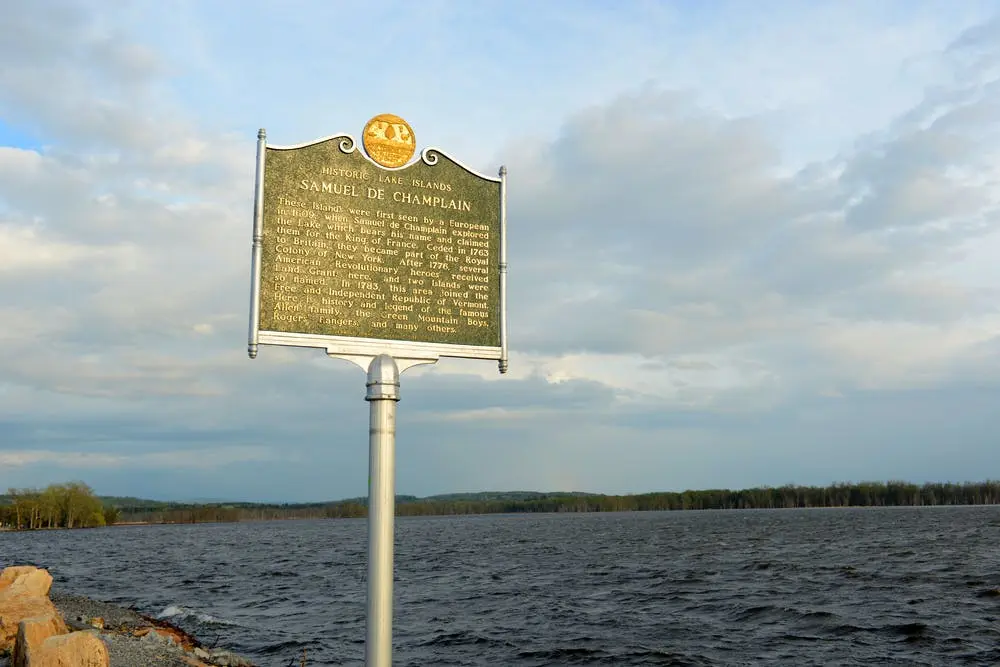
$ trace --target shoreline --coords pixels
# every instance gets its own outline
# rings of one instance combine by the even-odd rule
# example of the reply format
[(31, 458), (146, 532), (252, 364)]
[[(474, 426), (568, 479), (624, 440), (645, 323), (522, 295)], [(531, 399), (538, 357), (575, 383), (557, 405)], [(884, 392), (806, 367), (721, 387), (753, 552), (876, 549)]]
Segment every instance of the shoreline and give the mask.
[(103, 601), (61, 590), (52, 590), (49, 597), (71, 630), (95, 631), (109, 649), (110, 667), (146, 667), (152, 665), (162, 665), (172, 667), (256, 667), (252, 661), (227, 649), (206, 645), (189, 633), (173, 623), (153, 616), (137, 609)]
[(99, 600), (60, 588), (52, 588), (52, 579), (47, 570), (31, 566), (10, 566), (0, 574), (0, 667), (10, 667), (17, 661), (28, 660), (30, 665), (35, 651), (45, 652), (45, 657), (35, 656), (45, 664), (76, 664), (80, 659), (89, 664), (111, 667), (257, 667), (253, 661), (230, 650), (203, 643), (178, 625), (135, 608)]
[[(423, 513), (395, 513), (396, 520), (428, 518), (460, 518), (464, 517), (582, 515), (666, 513), (767, 512), (834, 510), (913, 510), (992, 508), (1000, 507), (1000, 502), (978, 503), (896, 504), (873, 505), (865, 504), (797, 506), (789, 507), (713, 507), (695, 508), (584, 510), (579, 509), (535, 511), (482, 511)], [(366, 515), (348, 517), (334, 516), (304, 516), (253, 518), (242, 518), (231, 520), (205, 520), (121, 521), (101, 526), (18, 528), (0, 525), (0, 532), (26, 533), (30, 532), (92, 530), (148, 526), (219, 525), (306, 521), (368, 520)]]

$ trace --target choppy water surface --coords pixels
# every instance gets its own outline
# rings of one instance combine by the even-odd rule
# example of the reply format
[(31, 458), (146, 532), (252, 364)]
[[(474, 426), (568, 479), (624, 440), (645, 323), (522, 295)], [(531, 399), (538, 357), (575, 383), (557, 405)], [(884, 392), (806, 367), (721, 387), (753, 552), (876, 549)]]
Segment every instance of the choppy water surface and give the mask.
[[(1000, 570), (1000, 507), (697, 512), (411, 518), (397, 520), (395, 665), (989, 665), (1000, 664)], [(361, 519), (204, 525), (123, 527), (95, 530), (0, 534), (0, 564), (33, 563), (51, 568), (58, 589), (127, 605), (169, 618), (200, 638), (250, 655), (261, 665), (295, 665), (306, 648), (308, 665), (362, 665), (365, 628), (366, 523)]]

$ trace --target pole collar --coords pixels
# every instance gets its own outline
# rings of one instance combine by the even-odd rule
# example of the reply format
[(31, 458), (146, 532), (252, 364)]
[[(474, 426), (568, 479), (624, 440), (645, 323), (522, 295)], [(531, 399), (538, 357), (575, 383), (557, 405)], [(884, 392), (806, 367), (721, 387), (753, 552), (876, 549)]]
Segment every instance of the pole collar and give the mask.
[(390, 355), (380, 354), (372, 359), (368, 369), (366, 386), (367, 390), (365, 400), (369, 401), (376, 400), (388, 400), (399, 401), (399, 394), (400, 376), (398, 367), (395, 361)]

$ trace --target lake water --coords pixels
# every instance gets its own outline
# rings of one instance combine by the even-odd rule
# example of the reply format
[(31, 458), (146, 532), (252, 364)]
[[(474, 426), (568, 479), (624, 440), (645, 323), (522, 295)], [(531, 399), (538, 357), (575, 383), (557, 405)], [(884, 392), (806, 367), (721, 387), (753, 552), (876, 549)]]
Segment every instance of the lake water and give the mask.
[[(990, 592), (1000, 586), (1000, 507), (950, 507), (401, 518), (397, 522), (394, 664), (402, 666), (683, 665), (1000, 665), (1000, 598)], [(365, 520), (318, 520), (205, 525), (124, 527), (78, 531), (0, 533), (0, 565), (27, 563), (50, 568), (59, 590), (135, 607), (168, 618), (203, 640), (244, 653), (263, 666), (296, 664), (305, 648), (308, 665), (363, 665), (365, 626), (366, 524)]]

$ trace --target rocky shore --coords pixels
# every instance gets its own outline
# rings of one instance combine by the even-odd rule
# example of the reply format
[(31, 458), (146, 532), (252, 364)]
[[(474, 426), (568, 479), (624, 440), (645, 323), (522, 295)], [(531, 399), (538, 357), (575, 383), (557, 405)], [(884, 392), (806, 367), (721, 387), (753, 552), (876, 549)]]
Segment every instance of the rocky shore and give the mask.
[(52, 578), (46, 570), (25, 566), (7, 568), (0, 573), (0, 667), (254, 667), (252, 662), (227, 650), (205, 646), (176, 626), (133, 610), (79, 596), (50, 592)]

